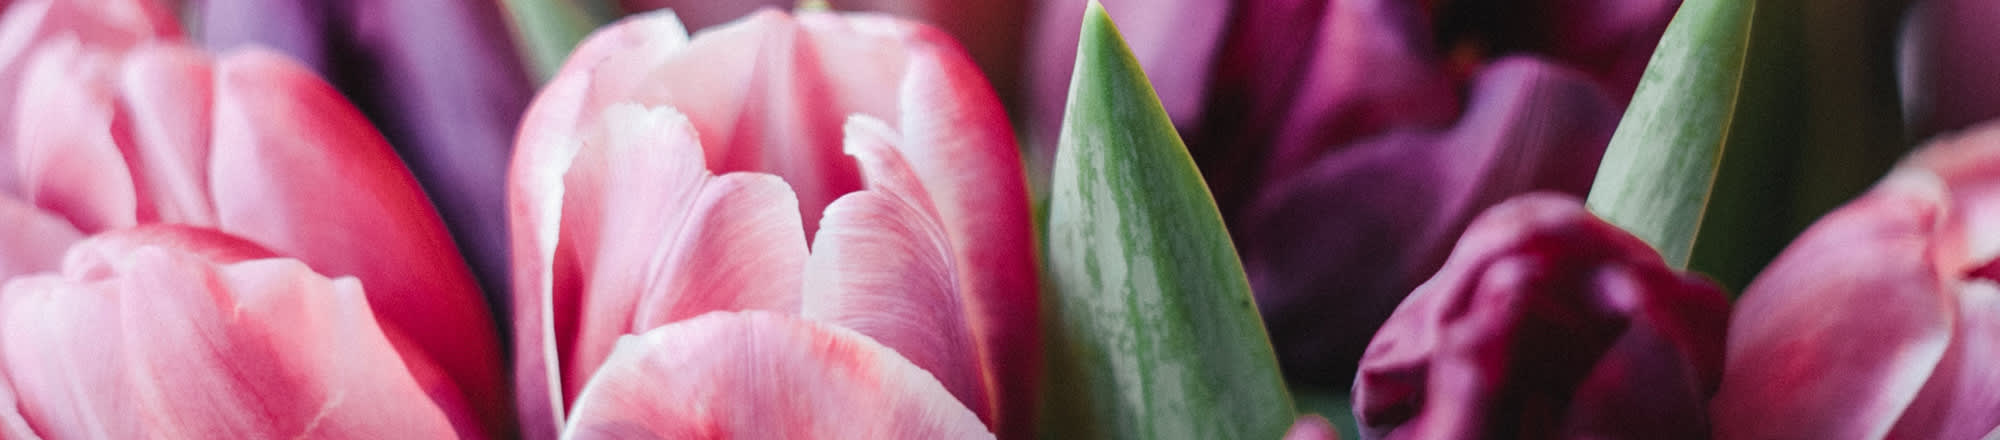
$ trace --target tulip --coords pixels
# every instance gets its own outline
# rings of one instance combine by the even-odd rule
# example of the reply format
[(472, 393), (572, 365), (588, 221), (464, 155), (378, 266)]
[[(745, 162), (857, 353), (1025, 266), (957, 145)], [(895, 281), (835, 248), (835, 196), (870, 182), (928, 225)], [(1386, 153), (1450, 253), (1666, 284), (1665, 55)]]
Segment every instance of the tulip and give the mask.
[(1726, 439), (1855, 438), (1984, 438), (2000, 432), (2000, 377), (1990, 363), (2000, 352), (2000, 290), (1996, 290), (1993, 258), (2000, 253), (2000, 240), (1995, 240), (1996, 184), (2000, 184), (2000, 125), (1989, 123), (1960, 136), (1937, 141), (1908, 158), (1867, 193), (1827, 215), (1805, 231), (1751, 283), (1737, 304), (1728, 338), (1725, 373), (1713, 405), (1717, 437)]
[(406, 351), (410, 340), (393, 324), (378, 322), (359, 281), (351, 277), (327, 278), (295, 259), (281, 258), (253, 243), (210, 230), (180, 226), (149, 225), (103, 233), (70, 247), (60, 272), (18, 277), (0, 287), (0, 437), (15, 439), (52, 438), (452, 438), (455, 424), (471, 424), (470, 412), (448, 377), (422, 353)]
[[(985, 429), (1013, 439), (1031, 433), (1037, 357), (1037, 281), (1025, 180), (1004, 111), (969, 59), (939, 30), (885, 16), (807, 11), (794, 16), (767, 10), (689, 38), (679, 20), (664, 12), (633, 16), (586, 39), (536, 99), (524, 120), (509, 183), (515, 279), (516, 377), (525, 434), (532, 438), (603, 430), (599, 422), (642, 413), (659, 429), (744, 425), (732, 415), (698, 409), (771, 405), (773, 397), (808, 402), (760, 425), (759, 432), (841, 433), (806, 426), (836, 415), (875, 426), (877, 416), (901, 421), (905, 406), (852, 405), (880, 398), (921, 405), (940, 418), (966, 410)], [(858, 379), (898, 396), (833, 396), (853, 387), (767, 389), (727, 360), (766, 355), (805, 363), (771, 375), (827, 374), (825, 367), (869, 372)], [(910, 368), (876, 369), (903, 361), (931, 374), (954, 399), (939, 404), (927, 386), (876, 385), (880, 376), (903, 377)], [(630, 371), (692, 354), (727, 356), (695, 364), (688, 378), (650, 377)], [(671, 342), (707, 339), (704, 333), (733, 342), (691, 352)], [(757, 311), (852, 330), (856, 335), (757, 316)], [(740, 312), (729, 324), (701, 321), (708, 312)], [(813, 341), (832, 341), (827, 353), (798, 353)], [(631, 391), (658, 386), (705, 397)], [(854, 340), (864, 337), (892, 350), (892, 354)], [(636, 333), (642, 342), (616, 343)], [(589, 403), (601, 388), (605, 403)]]
[(504, 307), (507, 257), (503, 187), (514, 131), (534, 88), (510, 38), (497, 2), (445, 0), (202, 0), (195, 2), (202, 19), (202, 40), (208, 47), (220, 50), (251, 43), (271, 46), (305, 62), (353, 100), (376, 123), (428, 193), (495, 308)]
[(1995, 62), (1995, 56), (2000, 56), (2000, 39), (1990, 31), (2000, 22), (2000, 4), (1977, 0), (1915, 0), (1904, 21), (1897, 66), (1905, 119), (1911, 137), (1921, 139), (1933, 135), (1965, 129), (1987, 120), (2000, 117), (2000, 87), (1991, 86), (1991, 79), (2000, 75), (2000, 63)]
[[(444, 226), (382, 138), (339, 94), (303, 66), (266, 51), (250, 50), (217, 57), (168, 41), (141, 42), (126, 52), (60, 41), (43, 48), (24, 70), (18, 103), (36, 112), (19, 112), (4, 131), (16, 149), (10, 153), (19, 167), (21, 200), (41, 214), (61, 220), (83, 235), (148, 224), (169, 223), (214, 228), (299, 260), (323, 275), (356, 277), (368, 286), (368, 305), (385, 325), (400, 328), (415, 349), (430, 357), (481, 418), (477, 433), (511, 433), (498, 337), (467, 269), (452, 248)], [(50, 257), (35, 253), (24, 257), (46, 262)]]
[(0, 224), (10, 225), (0, 232), (0, 266), (0, 281), (24, 274), (54, 270), (60, 267), (62, 252), (75, 242), (83, 238), (79, 231), (62, 218), (36, 208), (10, 196), (0, 195)]
[(1466, 231), (1440, 272), (1409, 295), (1369, 345), (1354, 385), (1355, 413), (1365, 438), (1707, 438), (1709, 425), (1705, 402), (1715, 392), (1720, 375), (1728, 303), (1718, 287), (1697, 275), (1675, 272), (1641, 240), (1587, 213), (1579, 200), (1562, 194), (1538, 193), (1513, 198), (1486, 211)]
[[(1323, 385), (1345, 385), (1371, 334), (1404, 295), (1439, 268), (1451, 244), (1475, 214), (1509, 196), (1542, 189), (1582, 196), (1618, 117), (1678, 0), (1587, 2), (1552, 0), (1502, 7), (1497, 2), (1364, 0), (1233, 2), (1186, 0), (1167, 6), (1106, 1), (1188, 145), (1233, 233), (1285, 370), (1293, 379)], [(1050, 163), (1069, 77), (1068, 55), (1075, 47), (1075, 21), (1083, 0), (1058, 1), (1039, 9), (1030, 60), (1028, 133), (1032, 168), (1040, 173)]]
[[(0, 4), (0, 63), (0, 125), (11, 124), (18, 97), (23, 91), (21, 83), (30, 59), (51, 42), (110, 50), (122, 50), (142, 41), (179, 38), (180, 30), (170, 11), (150, 0), (25, 0), (17, 4)], [(19, 189), (12, 137), (0, 132), (0, 193), (18, 194)]]

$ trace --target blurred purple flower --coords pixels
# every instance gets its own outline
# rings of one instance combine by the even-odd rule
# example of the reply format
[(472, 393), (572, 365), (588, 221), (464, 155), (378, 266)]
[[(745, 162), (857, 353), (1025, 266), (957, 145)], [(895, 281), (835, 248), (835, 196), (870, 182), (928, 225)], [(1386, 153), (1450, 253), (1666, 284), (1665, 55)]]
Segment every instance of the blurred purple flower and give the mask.
[(1673, 271), (1641, 240), (1587, 213), (1579, 200), (1564, 195), (1541, 193), (1518, 197), (1493, 207), (1471, 225), (1438, 275), (1416, 289), (1388, 320), (1365, 354), (1354, 387), (1355, 411), (1364, 439), (1485, 438), (1699, 439), (1710, 435), (1706, 403), (1720, 380), (1729, 304), (1717, 286), (1699, 276)]
[[(1540, 189), (1584, 195), (1611, 133), (1661, 33), (1678, 6), (1678, 0), (1538, 0), (1523, 4), (1465, 0), (1312, 0), (1250, 1), (1176, 0), (1172, 5), (1105, 0), (1180, 130), (1231, 227), (1285, 369), (1295, 379), (1326, 385), (1346, 385), (1370, 336), (1409, 291), (1437, 270), (1454, 240), (1476, 213), (1510, 196)], [(1055, 144), (1083, 0), (1053, 0), (1041, 5), (1030, 50), (1027, 134), (1032, 172), (1046, 172)]]
[(534, 89), (514, 47), (498, 2), (453, 0), (193, 0), (200, 15), (201, 41), (218, 50), (249, 43), (266, 44), (306, 62), (350, 98), (374, 121), (423, 184), (498, 312), (507, 292), (504, 182), (516, 125)]
[(1966, 135), (1936, 143), (1912, 156), (1869, 192), (1821, 219), (1797, 238), (1743, 293), (1731, 322), (1725, 373), (1713, 405), (1717, 437), (1725, 439), (1917, 438), (1991, 438), (2000, 432), (2000, 371), (1991, 366), (2000, 355), (2000, 283), (2000, 185), (2000, 125), (1990, 123)]
[(1940, 133), (1964, 129), (1979, 122), (2000, 117), (2000, 86), (1995, 86), (1994, 78), (2000, 78), (2000, 33), (1993, 32), (2000, 24), (2000, 3), (1987, 0), (1918, 0), (1907, 13), (1898, 61), (1905, 116), (1911, 138), (1922, 139)]

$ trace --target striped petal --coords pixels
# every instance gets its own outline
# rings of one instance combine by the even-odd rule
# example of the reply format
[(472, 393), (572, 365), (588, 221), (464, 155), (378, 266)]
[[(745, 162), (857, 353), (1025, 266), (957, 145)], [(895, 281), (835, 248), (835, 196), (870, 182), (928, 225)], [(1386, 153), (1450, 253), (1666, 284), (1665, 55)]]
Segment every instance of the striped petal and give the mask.
[(890, 349), (851, 331), (769, 313), (713, 313), (625, 339), (579, 398), (575, 415), (565, 430), (564, 438), (928, 438), (949, 439), (994, 438), (974, 415), (949, 394), (937, 380)]
[(0, 364), (28, 428), (48, 438), (136, 438), (417, 437), (448, 438), (457, 434), (445, 412), (465, 410), (430, 398), (376, 321), (358, 282), (352, 278), (328, 279), (289, 259), (232, 260), (257, 254), (254, 245), (207, 231), (120, 230), (75, 246), (63, 274), (21, 278), (7, 284), (0, 297)]

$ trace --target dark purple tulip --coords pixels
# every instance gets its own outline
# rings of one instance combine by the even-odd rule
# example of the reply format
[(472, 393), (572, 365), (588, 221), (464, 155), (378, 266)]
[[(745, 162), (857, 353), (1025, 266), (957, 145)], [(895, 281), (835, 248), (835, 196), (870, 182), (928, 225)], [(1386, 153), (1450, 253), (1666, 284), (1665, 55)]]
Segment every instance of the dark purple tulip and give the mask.
[(2000, 303), (2000, 150), (2000, 125), (1989, 123), (1962, 137), (1940, 141), (1913, 155), (1868, 193), (1827, 215), (1798, 237), (1744, 292), (1733, 315), (1722, 387), (1712, 402), (1718, 439), (1815, 439), (1838, 438), (1952, 439), (1993, 438), (2000, 430)]
[(516, 126), (534, 88), (514, 47), (497, 1), (479, 0), (198, 0), (204, 44), (219, 49), (250, 43), (269, 45), (306, 62), (349, 97), (376, 123), (423, 184), (497, 309), (507, 289), (504, 181)]
[(1441, 270), (1409, 295), (1368, 348), (1354, 385), (1355, 413), (1365, 439), (1489, 438), (1700, 439), (1710, 435), (1706, 403), (1720, 380), (1729, 304), (1717, 286), (1700, 276), (1673, 271), (1641, 240), (1587, 213), (1577, 199), (1561, 194), (1539, 193), (1517, 197), (1486, 211), (1466, 232)]
[(2000, 34), (1994, 31), (2000, 27), (2000, 3), (1987, 0), (1918, 0), (1907, 14), (1899, 62), (1905, 116), (1911, 136), (1920, 139), (1935, 134), (1963, 129), (1980, 122), (2000, 116), (2000, 85), (1995, 82), (2000, 76)]
[[(1463, 226), (1479, 211), (1512, 195), (1542, 189), (1584, 195), (1613, 127), (1679, 0), (1534, 0), (1524, 4), (1478, 0), (1181, 0), (1168, 7), (1136, 0), (1105, 0), (1182, 134), (1236, 239), (1284, 367), (1293, 380), (1336, 386), (1348, 384), (1367, 340), (1405, 294), (1436, 271)], [(1069, 73), (1067, 52), (1075, 49), (1075, 16), (1087, 0), (1047, 0), (1038, 12), (1030, 59), (1028, 131), (1031, 171), (1044, 172), (1053, 152)]]

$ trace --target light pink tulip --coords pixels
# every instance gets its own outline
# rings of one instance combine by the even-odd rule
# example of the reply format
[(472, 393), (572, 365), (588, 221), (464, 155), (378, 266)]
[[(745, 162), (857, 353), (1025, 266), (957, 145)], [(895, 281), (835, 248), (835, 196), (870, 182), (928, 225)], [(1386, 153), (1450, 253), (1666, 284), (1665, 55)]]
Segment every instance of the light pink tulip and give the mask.
[[(1029, 436), (1039, 358), (1036, 273), (1025, 179), (1004, 110), (967, 56), (941, 31), (884, 16), (804, 11), (796, 16), (766, 10), (689, 38), (678, 20), (664, 12), (631, 17), (586, 39), (532, 105), (522, 126), (509, 183), (515, 266), (516, 376), (525, 434), (533, 439), (554, 436), (568, 409), (630, 413), (591, 405), (735, 405), (758, 401), (754, 392), (737, 401), (696, 401), (656, 394), (653, 401), (578, 402), (586, 386), (627, 390), (618, 377), (593, 381), (622, 338), (714, 311), (758, 310), (803, 317), (860, 333), (930, 374), (957, 400), (936, 411), (968, 411), (1005, 438)], [(868, 368), (844, 357), (832, 360), (844, 368)], [(763, 421), (775, 430), (798, 419)], [(800, 399), (827, 391), (799, 389)]]
[[(358, 277), (368, 288), (369, 304), (381, 321), (407, 332), (411, 350), (434, 359), (479, 415), (483, 427), (462, 427), (498, 435), (512, 431), (497, 331), (464, 264), (428, 200), (378, 133), (342, 96), (298, 63), (256, 49), (216, 58), (172, 41), (141, 42), (126, 50), (63, 40), (45, 44), (22, 71), (19, 104), (32, 112), (17, 112), (0, 134), (13, 140), (13, 150), (0, 152), (18, 166), (21, 200), (85, 234), (146, 224), (173, 223), (215, 228), (302, 261), (321, 274)], [(9, 208), (0, 208), (0, 215), (35, 217)], [(40, 237), (48, 245), (62, 234)]]
[(1751, 283), (1738, 302), (1732, 318), (1721, 387), (1712, 404), (1719, 439), (1918, 438), (1993, 438), (2000, 430), (2000, 371), (1993, 367), (2000, 354), (2000, 283), (2000, 180), (2000, 124), (1989, 123), (1957, 137), (1935, 142), (1907, 159), (1866, 194), (1822, 218), (1803, 233)]
[(353, 277), (326, 278), (293, 259), (279, 258), (255, 244), (209, 230), (177, 226), (150, 225), (104, 233), (69, 248), (61, 272), (19, 277), (0, 287), (0, 438), (452, 438), (455, 424), (471, 426), (477, 423), (449, 377), (422, 355), (402, 348), (411, 343), (395, 326), (377, 321), (361, 283)]

